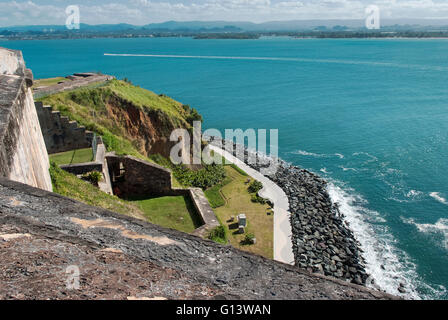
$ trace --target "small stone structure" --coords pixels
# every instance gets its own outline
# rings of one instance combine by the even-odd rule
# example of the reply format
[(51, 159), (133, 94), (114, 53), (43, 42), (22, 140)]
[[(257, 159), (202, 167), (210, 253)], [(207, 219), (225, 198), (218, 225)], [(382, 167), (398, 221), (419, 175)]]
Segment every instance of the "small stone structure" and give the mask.
[(243, 213), (238, 215), (238, 225), (244, 227), (246, 227), (247, 223), (247, 219), (245, 213), (244, 215)]
[(78, 149), (91, 147), (92, 145), (93, 133), (89, 131), (83, 126), (79, 126), (76, 121), (70, 121), (68, 117), (61, 115), (60, 111), (53, 111), (52, 106), (45, 106), (40, 102), (36, 102), (35, 104), (41, 128), (48, 154), (63, 152)]
[(189, 197), (192, 201), (202, 221), (203, 225), (192, 233), (199, 236), (204, 236), (209, 230), (220, 225), (218, 220), (202, 190), (198, 188), (180, 189), (172, 187), (172, 175), (171, 171), (156, 164), (141, 160), (131, 156), (119, 156), (111, 154), (106, 155), (112, 187), (116, 194), (122, 197), (137, 196), (149, 197), (166, 196), (178, 196), (180, 195)]
[(171, 183), (171, 172), (167, 169), (159, 165), (147, 162), (131, 156), (119, 156), (108, 154), (106, 157), (108, 165), (113, 189), (118, 189), (120, 194), (128, 196), (146, 196), (150, 197), (159, 196), (172, 195), (173, 191)]
[(244, 214), (239, 214), (238, 217), (238, 233), (240, 234), (244, 234), (246, 226), (247, 226), (247, 222), (246, 215)]
[(98, 74), (96, 73), (76, 73), (71, 76), (67, 76), (68, 81), (53, 85), (49, 86), (34, 88), (34, 97), (42, 97), (48, 95), (70, 90), (93, 84), (108, 81), (116, 78), (114, 76)]
[(36, 187), (51, 191), (52, 187), (49, 171), (49, 161), (47, 152), (34, 105), (34, 101), (31, 89), (33, 78), (31, 71), (25, 68), (25, 64), (21, 52), (0, 48), (0, 176)]
[(107, 162), (106, 157), (106, 149), (102, 139), (99, 135), (96, 139), (96, 150), (93, 150), (95, 155), (94, 161), (85, 163), (73, 164), (69, 165), (65, 165), (59, 166), (64, 170), (73, 174), (78, 175), (82, 175), (93, 171), (97, 171), (103, 173), (103, 179), (98, 183), (98, 187), (104, 192), (109, 194), (113, 194), (110, 176)]

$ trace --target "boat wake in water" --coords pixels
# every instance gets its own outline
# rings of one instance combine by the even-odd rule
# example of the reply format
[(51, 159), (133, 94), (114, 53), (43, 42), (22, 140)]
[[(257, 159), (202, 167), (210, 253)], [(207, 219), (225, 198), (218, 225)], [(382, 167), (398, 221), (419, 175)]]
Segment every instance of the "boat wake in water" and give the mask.
[(142, 57), (155, 58), (188, 59), (203, 59), (226, 60), (242, 60), (275, 61), (304, 62), (332, 64), (365, 65), (376, 67), (382, 67), (399, 68), (420, 70), (427, 71), (437, 71), (444, 72), (448, 71), (448, 68), (441, 66), (433, 66), (410, 64), (404, 64), (389, 62), (363, 61), (331, 59), (315, 59), (295, 57), (274, 57), (226, 56), (217, 56), (195, 55), (183, 55), (161, 54), (143, 54), (121, 53), (104, 53), (104, 56), (127, 57)]

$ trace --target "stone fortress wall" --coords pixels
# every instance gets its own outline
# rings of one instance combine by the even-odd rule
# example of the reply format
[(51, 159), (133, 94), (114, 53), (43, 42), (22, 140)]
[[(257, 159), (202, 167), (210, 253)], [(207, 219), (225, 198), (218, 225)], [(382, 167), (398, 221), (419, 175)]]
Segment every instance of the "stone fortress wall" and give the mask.
[(25, 68), (25, 64), (21, 52), (0, 48), (0, 176), (46, 190), (51, 191), (52, 187), (49, 171), (49, 160), (34, 103), (33, 95), (31, 89), (33, 78), (31, 71)]
[(89, 131), (83, 126), (79, 126), (76, 121), (70, 121), (68, 117), (61, 115), (60, 111), (53, 111), (52, 106), (44, 106), (42, 102), (36, 102), (35, 107), (37, 111), (41, 129), (43, 134), (48, 154), (63, 152), (75, 149), (87, 148), (92, 145), (93, 133)]

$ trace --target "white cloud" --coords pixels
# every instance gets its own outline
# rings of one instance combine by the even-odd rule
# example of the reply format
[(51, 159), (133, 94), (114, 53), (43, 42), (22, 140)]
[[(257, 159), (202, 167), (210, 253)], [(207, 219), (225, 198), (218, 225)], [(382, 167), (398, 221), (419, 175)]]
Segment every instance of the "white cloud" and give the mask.
[[(375, 4), (380, 7), (382, 17), (393, 18), (446, 18), (448, 23), (448, 2), (439, 2), (435, 0), (302, 0), (298, 1), (290, 0), (174, 0), (167, 1), (157, 0), (129, 0), (125, 1), (111, 0), (81, 2), (81, 22), (90, 24), (117, 23), (145, 24), (170, 20), (210, 20), (247, 21), (259, 22), (273, 20), (328, 19), (363, 19), (365, 15), (364, 9), (368, 5)], [(54, 1), (52, 5), (46, 4), (38, 4), (40, 0), (28, 1), (16, 1), (4, 1), (0, 7), (0, 24), (5, 25), (50, 24), (64, 24), (66, 19), (65, 12), (66, 1)]]
[(64, 24), (66, 19), (65, 8), (61, 8), (53, 5), (39, 5), (31, 1), (20, 2), (18, 1), (11, 1), (0, 4), (0, 21), (5, 25), (13, 25), (36, 24)]

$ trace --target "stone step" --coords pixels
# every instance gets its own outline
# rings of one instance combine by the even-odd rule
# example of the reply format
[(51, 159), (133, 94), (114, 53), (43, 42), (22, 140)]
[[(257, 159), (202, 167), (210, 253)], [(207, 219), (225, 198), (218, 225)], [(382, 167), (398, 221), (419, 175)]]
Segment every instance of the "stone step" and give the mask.
[(53, 111), (51, 112), (52, 116), (54, 116), (60, 118), (61, 116), (60, 111)]
[(86, 129), (85, 131), (85, 127), (77, 127), (72, 130), (76, 131), (80, 131), (81, 133), (85, 133)]
[(49, 105), (43, 105), (43, 108), (47, 110), (53, 110), (53, 107)]
[(78, 125), (76, 121), (69, 121), (69, 124), (70, 128), (74, 129), (78, 128)]
[(68, 125), (70, 120), (69, 119), (67, 116), (61, 116), (60, 119), (61, 123), (65, 125)]

